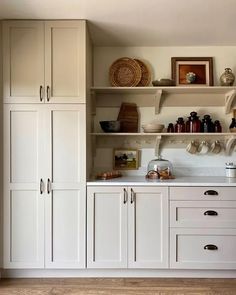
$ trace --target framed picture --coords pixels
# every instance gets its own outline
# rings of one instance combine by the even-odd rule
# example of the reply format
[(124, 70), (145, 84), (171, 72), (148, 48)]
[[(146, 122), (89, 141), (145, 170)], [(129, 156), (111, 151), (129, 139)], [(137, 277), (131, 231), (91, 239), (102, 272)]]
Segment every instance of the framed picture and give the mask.
[(113, 156), (113, 169), (118, 170), (134, 170), (138, 169), (138, 161), (139, 163), (138, 154), (138, 150), (136, 149), (114, 149)]
[(213, 86), (213, 57), (172, 57), (171, 60), (172, 79), (174, 80), (177, 86)]

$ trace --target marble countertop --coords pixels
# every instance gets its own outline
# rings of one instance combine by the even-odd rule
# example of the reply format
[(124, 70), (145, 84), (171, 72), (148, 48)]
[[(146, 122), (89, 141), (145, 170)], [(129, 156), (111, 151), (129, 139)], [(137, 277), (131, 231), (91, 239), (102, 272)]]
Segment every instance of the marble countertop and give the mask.
[(87, 186), (171, 186), (224, 186), (231, 186), (236, 187), (236, 178), (229, 178), (221, 176), (204, 176), (182, 177), (177, 177), (176, 179), (166, 180), (153, 180), (147, 179), (143, 176), (123, 176), (123, 177), (106, 180), (93, 180), (87, 181)]

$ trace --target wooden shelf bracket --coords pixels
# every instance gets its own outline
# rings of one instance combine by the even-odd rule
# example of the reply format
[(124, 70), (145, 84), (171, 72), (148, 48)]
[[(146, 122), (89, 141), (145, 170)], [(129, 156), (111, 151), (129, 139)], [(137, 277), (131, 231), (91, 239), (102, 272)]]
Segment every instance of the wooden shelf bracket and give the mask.
[(232, 152), (236, 144), (236, 137), (234, 136), (232, 136), (228, 138), (225, 145), (225, 153), (226, 155), (230, 155)]
[(160, 88), (159, 90), (156, 91), (155, 96), (155, 114), (159, 114), (160, 112), (160, 105), (163, 92)]
[(229, 114), (231, 112), (232, 106), (235, 100), (236, 96), (236, 90), (232, 90), (228, 92), (225, 95), (225, 114)]
[(160, 156), (160, 146), (162, 137), (161, 136), (157, 136), (156, 138), (155, 145), (155, 156), (158, 157)]

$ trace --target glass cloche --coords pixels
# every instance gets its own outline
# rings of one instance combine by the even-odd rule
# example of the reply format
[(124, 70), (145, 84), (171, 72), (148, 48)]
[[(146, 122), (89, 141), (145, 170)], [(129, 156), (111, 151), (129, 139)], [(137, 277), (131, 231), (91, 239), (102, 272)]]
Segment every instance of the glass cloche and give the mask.
[(173, 167), (170, 161), (161, 158), (161, 156), (160, 156), (157, 157), (159, 158), (151, 160), (148, 165), (146, 178), (157, 179), (169, 179), (174, 178), (173, 175)]

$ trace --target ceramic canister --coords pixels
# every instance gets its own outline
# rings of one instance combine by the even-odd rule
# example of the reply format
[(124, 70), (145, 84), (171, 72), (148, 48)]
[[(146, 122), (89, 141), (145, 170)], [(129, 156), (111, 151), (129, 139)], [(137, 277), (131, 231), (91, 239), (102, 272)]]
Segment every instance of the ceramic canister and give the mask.
[(226, 163), (225, 172), (226, 170), (226, 177), (236, 177), (236, 165), (233, 163)]

